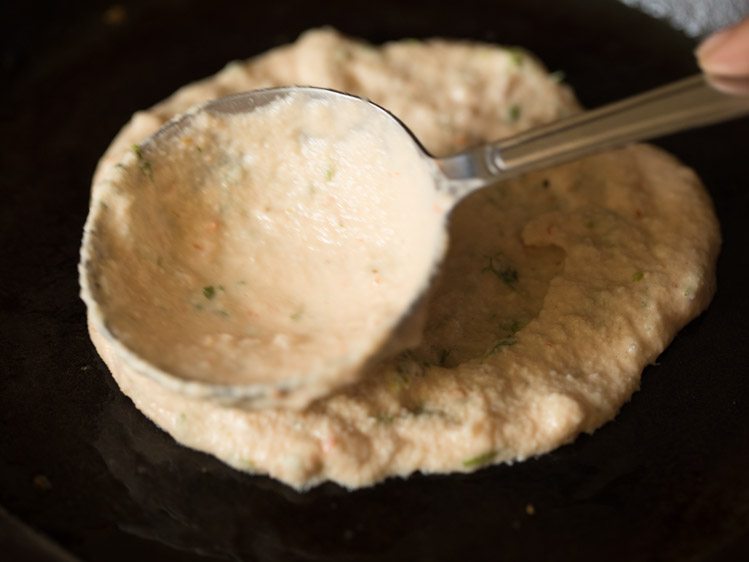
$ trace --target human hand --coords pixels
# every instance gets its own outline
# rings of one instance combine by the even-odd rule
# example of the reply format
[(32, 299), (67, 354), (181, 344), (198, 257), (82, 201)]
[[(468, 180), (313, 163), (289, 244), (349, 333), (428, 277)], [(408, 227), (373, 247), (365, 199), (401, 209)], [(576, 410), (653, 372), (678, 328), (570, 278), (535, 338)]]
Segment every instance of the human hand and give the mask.
[(706, 74), (724, 77), (749, 77), (749, 17), (736, 24), (718, 31), (703, 41), (698, 47), (695, 53), (700, 66)]

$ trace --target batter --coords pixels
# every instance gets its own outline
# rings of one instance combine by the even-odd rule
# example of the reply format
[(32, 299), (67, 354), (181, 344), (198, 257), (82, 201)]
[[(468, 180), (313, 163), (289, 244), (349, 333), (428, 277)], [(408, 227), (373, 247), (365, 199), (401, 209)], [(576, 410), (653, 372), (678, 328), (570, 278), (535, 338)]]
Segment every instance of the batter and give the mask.
[(101, 329), (157, 369), (159, 377), (226, 385), (264, 385), (272, 392), (283, 390), (284, 404), (301, 406), (360, 375), (363, 364), (384, 345), (414, 298), (425, 289), (435, 262), (444, 254), (446, 198), (438, 194), (432, 178), (432, 164), (422, 156), (405, 130), (373, 106), (344, 96), (323, 99), (301, 92), (274, 100), (250, 113), (233, 114), (205, 111), (194, 113), (189, 128), (179, 128), (157, 147), (137, 145), (110, 177), (108, 193), (98, 201), (88, 227), (90, 245), (99, 250), (87, 280), (102, 318)]
[[(638, 144), (487, 188), (466, 199), (451, 215), (448, 255), (429, 302), (423, 342), (370, 368), (360, 381), (321, 397), (303, 409), (227, 407), (175, 390), (137, 372), (96, 325), (89, 309), (91, 336), (121, 388), (141, 411), (182, 444), (211, 453), (239, 470), (270, 475), (301, 490), (329, 479), (350, 488), (370, 485), (387, 477), (422, 472), (471, 471), (488, 464), (521, 460), (558, 447), (612, 419), (637, 388), (643, 368), (655, 359), (681, 327), (707, 307), (715, 288), (714, 267), (720, 243), (719, 231), (709, 198), (695, 174), (658, 148)], [(492, 140), (559, 118), (577, 109), (571, 92), (525, 52), (480, 44), (444, 41), (403, 41), (375, 48), (343, 37), (331, 30), (314, 30), (287, 46), (246, 62), (233, 63), (214, 77), (186, 87), (150, 110), (136, 114), (103, 157), (94, 179), (93, 203), (112, 197), (112, 175), (124, 155), (172, 116), (205, 99), (261, 87), (302, 84), (330, 87), (369, 97), (397, 114), (435, 155), (443, 155), (480, 142)], [(123, 243), (131, 225), (111, 216), (111, 230), (120, 229)]]

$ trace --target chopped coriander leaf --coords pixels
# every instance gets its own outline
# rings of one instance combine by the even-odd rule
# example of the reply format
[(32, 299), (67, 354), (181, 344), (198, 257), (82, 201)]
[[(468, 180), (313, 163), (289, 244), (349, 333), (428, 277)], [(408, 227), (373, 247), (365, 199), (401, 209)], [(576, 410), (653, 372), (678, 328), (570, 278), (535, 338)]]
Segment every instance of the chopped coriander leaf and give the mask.
[(439, 353), (438, 361), (438, 365), (443, 367), (447, 365), (447, 361), (451, 353), (451, 349), (443, 348)]
[(411, 416), (416, 417), (424, 416), (428, 416), (447, 417), (447, 414), (442, 410), (429, 407), (426, 403), (418, 402), (405, 407), (406, 412)]
[(205, 298), (209, 300), (213, 299), (215, 297), (216, 293), (216, 289), (214, 286), (211, 285), (203, 287), (202, 292)]
[(326, 169), (325, 176), (325, 181), (329, 182), (333, 179), (336, 173), (336, 170), (334, 165), (333, 164), (329, 164), (328, 168)]
[(516, 334), (523, 326), (522, 322), (516, 319), (514, 320), (513, 320), (506, 326), (506, 330), (512, 335)]
[(641, 281), (644, 277), (644, 272), (642, 271), (636, 271), (632, 276), (632, 280), (633, 282), (637, 282)]
[(478, 468), (487, 465), (493, 461), (497, 454), (496, 450), (491, 450), (484, 453), (474, 457), (467, 459), (463, 461), (463, 466), (467, 468)]
[(399, 370), (397, 370), (394, 375), (389, 384), (391, 391), (396, 392), (406, 389), (410, 386), (410, 382), (408, 374)]
[(294, 321), (298, 321), (303, 317), (304, 313), (304, 308), (300, 307), (300, 308), (296, 310), (293, 314), (290, 315), (290, 319)]
[(152, 165), (150, 161), (144, 160), (143, 162), (142, 160), (140, 167), (142, 171), (149, 179), (153, 179), (153, 170)]
[(382, 412), (369, 416), (373, 418), (378, 422), (384, 424), (391, 424), (395, 420), (396, 416), (394, 415), (383, 412)]
[(510, 56), (513, 63), (518, 67), (522, 66), (525, 58), (525, 53), (520, 49), (516, 48), (512, 48), (510, 51)]
[(522, 107), (518, 104), (514, 104), (509, 108), (507, 116), (509, 121), (514, 123), (520, 118), (522, 111)]
[(407, 406), (406, 409), (410, 415), (414, 416), (418, 416), (423, 415), (429, 412), (423, 403), (417, 403), (410, 406)]
[(410, 376), (422, 376), (427, 374), (426, 367), (428, 366), (427, 362), (415, 355), (411, 350), (407, 350), (397, 357), (395, 366), (398, 376), (403, 378), (407, 382)]
[(489, 349), (485, 355), (485, 357), (492, 355), (497, 352), (502, 348), (511, 346), (517, 343), (517, 338), (513, 335), (512, 335), (502, 338), (495, 343), (491, 349)]
[(142, 147), (138, 144), (133, 144), (132, 149), (137, 159), (139, 168), (149, 179), (153, 179), (153, 171), (151, 162), (147, 160), (143, 154)]
[(498, 271), (497, 273), (504, 283), (510, 286), (514, 286), (518, 279), (519, 274), (518, 274), (517, 270), (509, 266), (507, 266)]
[(488, 264), (484, 267), (482, 271), (487, 271), (494, 274), (505, 284), (510, 288), (514, 289), (519, 279), (519, 273), (513, 266), (506, 262), (501, 254), (497, 254), (488, 258)]
[(516, 319), (500, 325), (501, 335), (495, 342), (492, 347), (488, 349), (484, 355), (484, 359), (499, 351), (503, 348), (517, 344), (517, 333), (521, 330), (524, 325), (520, 320)]

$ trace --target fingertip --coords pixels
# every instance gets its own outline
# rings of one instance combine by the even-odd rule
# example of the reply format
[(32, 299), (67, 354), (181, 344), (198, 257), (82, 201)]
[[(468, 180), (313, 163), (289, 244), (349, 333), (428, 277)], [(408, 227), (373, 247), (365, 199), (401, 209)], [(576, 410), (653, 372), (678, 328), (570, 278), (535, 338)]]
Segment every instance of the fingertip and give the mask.
[(698, 63), (705, 73), (734, 76), (741, 76), (749, 74), (749, 18), (721, 30), (707, 37), (695, 50), (695, 54)]
[(730, 39), (733, 29), (729, 27), (720, 30), (710, 35), (699, 44), (695, 51), (695, 55), (698, 61), (709, 60), (711, 54), (720, 49), (721, 45), (726, 41)]

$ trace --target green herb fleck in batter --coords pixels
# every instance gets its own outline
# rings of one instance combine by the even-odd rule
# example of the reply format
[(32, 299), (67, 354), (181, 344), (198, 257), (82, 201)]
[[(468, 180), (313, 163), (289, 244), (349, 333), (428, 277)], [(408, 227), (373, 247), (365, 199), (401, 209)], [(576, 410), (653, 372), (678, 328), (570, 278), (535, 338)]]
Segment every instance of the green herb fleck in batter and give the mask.
[(641, 281), (644, 277), (644, 272), (642, 271), (636, 271), (632, 276), (632, 280), (633, 282), (637, 282)]
[(486, 352), (485, 357), (492, 355), (497, 352), (503, 348), (511, 346), (517, 343), (517, 339), (514, 335), (510, 335), (502, 338), (499, 340)]
[(417, 417), (428, 413), (429, 411), (423, 403), (416, 403), (406, 407), (406, 411), (412, 416)]
[(517, 121), (520, 117), (522, 113), (522, 107), (518, 104), (513, 104), (509, 109), (507, 114), (508, 120), (513, 123)]
[(202, 292), (204, 297), (209, 300), (213, 299), (216, 295), (216, 289), (213, 285), (209, 285), (204, 287), (203, 286)]
[(513, 289), (515, 289), (519, 279), (519, 274), (516, 268), (507, 262), (501, 254), (497, 254), (488, 258), (488, 264), (483, 268), (482, 272), (490, 272), (496, 275), (504, 284)]
[(443, 367), (447, 365), (447, 362), (449, 357), (451, 353), (451, 349), (443, 348), (445, 349), (440, 350), (438, 358), (438, 365)]
[(396, 417), (395, 415), (390, 414), (383, 412), (379, 412), (370, 416), (379, 423), (387, 425), (392, 424)]
[(429, 407), (428, 405), (422, 402), (417, 402), (405, 407), (408, 414), (413, 417), (435, 416), (440, 417), (447, 417), (446, 413), (442, 410)]
[(522, 328), (524, 324), (520, 320), (514, 319), (509, 322), (505, 327), (506, 331), (508, 331), (510, 335), (514, 335)]
[(415, 355), (412, 350), (407, 350), (397, 357), (395, 366), (397, 373), (407, 379), (412, 376), (424, 376), (427, 372), (426, 368), (428, 363)]
[(142, 148), (139, 144), (132, 144), (132, 150), (136, 157), (138, 162), (138, 166), (143, 173), (150, 179), (153, 179), (153, 172), (152, 165), (150, 161), (146, 159), (143, 153)]
[(336, 173), (336, 169), (334, 165), (333, 164), (329, 164), (328, 168), (326, 169), (325, 176), (325, 181), (330, 182), (334, 177)]
[(410, 384), (410, 382), (408, 374), (397, 369), (394, 375), (389, 384), (390, 390), (395, 393), (397, 393), (408, 388)]
[(299, 307), (295, 312), (290, 315), (290, 319), (294, 321), (298, 321), (301, 320), (304, 315), (304, 309), (303, 307)]
[(524, 51), (518, 48), (511, 48), (509, 51), (510, 56), (512, 61), (517, 67), (521, 67), (523, 64), (525, 59), (525, 55)]
[(503, 334), (484, 355), (484, 358), (488, 357), (499, 351), (503, 348), (511, 346), (518, 342), (516, 335), (523, 326), (524, 324), (519, 320), (515, 319), (510, 321), (499, 328), (505, 333)]
[(496, 450), (491, 450), (477, 456), (467, 459), (463, 461), (463, 466), (467, 468), (478, 468), (487, 465), (493, 461), (497, 454)]

